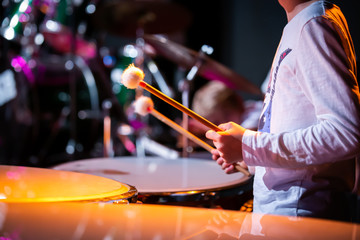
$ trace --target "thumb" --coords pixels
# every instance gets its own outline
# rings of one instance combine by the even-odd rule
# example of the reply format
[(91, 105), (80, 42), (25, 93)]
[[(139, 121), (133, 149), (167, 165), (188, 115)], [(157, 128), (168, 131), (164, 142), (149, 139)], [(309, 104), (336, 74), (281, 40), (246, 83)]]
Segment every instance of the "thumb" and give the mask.
[(228, 122), (226, 123), (220, 124), (218, 127), (222, 129), (223, 131), (227, 131), (227, 130), (231, 129), (232, 124), (230, 123), (232, 122)]

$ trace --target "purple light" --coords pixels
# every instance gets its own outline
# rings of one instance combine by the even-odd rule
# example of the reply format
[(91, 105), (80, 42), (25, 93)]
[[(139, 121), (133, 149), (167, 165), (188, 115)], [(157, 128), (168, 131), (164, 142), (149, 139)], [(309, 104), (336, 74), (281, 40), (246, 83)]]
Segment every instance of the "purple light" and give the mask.
[(29, 5), (25, 11), (25, 13), (30, 14), (32, 11), (31, 5), (30, 7)]
[(27, 63), (24, 58), (20, 57), (22, 56), (16, 56), (18, 57), (14, 57), (11, 61), (11, 64), (15, 70), (15, 71), (19, 72), (22, 70), (24, 74), (29, 82), (29, 83), (33, 84), (35, 83), (35, 79), (34, 75), (31, 70), (27, 64)]
[(19, 22), (24, 23), (29, 21), (29, 15), (27, 14), (21, 14), (19, 17)]

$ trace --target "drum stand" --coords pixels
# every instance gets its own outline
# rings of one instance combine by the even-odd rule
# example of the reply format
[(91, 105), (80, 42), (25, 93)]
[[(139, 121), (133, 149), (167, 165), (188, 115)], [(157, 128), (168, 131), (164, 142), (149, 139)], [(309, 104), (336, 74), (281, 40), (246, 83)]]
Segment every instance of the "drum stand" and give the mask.
[(138, 138), (136, 142), (137, 148), (137, 156), (140, 157), (145, 157), (147, 152), (148, 153), (161, 157), (165, 159), (176, 159), (180, 157), (178, 152), (167, 147), (155, 141), (144, 135)]
[[(179, 88), (182, 93), (182, 102), (185, 107), (189, 108), (189, 94), (191, 86), (191, 83), (195, 77), (199, 70), (203, 62), (202, 58), (207, 54), (207, 55), (211, 55), (213, 51), (212, 47), (207, 45), (203, 45), (200, 50), (197, 58), (195, 64), (188, 73), (185, 79), (181, 80), (179, 84)], [(188, 139), (184, 136), (182, 139), (182, 147), (183, 145), (182, 156), (183, 158), (187, 158), (189, 155), (188, 143)], [(182, 127), (186, 130), (188, 130), (188, 116), (185, 112), (182, 115), (183, 122), (182, 120)]]
[(160, 89), (160, 91), (164, 93), (166, 95), (172, 98), (175, 96), (174, 91), (167, 85), (165, 80), (158, 68), (155, 62), (150, 58), (145, 58), (145, 63), (147, 67), (151, 73)]
[(113, 142), (112, 144), (111, 133), (111, 120), (110, 115), (109, 113), (112, 106), (112, 105), (111, 101), (107, 100), (105, 100), (102, 105), (104, 118), (103, 123), (103, 147), (104, 157), (114, 157)]

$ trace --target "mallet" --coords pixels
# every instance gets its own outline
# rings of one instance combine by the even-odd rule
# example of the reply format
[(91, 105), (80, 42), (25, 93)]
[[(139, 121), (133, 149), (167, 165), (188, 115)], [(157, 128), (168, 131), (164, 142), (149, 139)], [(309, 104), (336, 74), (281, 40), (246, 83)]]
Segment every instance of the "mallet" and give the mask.
[(143, 88), (164, 101), (193, 118), (211, 129), (215, 131), (224, 131), (217, 126), (209, 121), (173, 99), (169, 97), (150, 85), (143, 81), (144, 76), (145, 76), (142, 70), (136, 67), (131, 63), (128, 68), (123, 72), (121, 81), (124, 86), (130, 89), (134, 89), (139, 86)]

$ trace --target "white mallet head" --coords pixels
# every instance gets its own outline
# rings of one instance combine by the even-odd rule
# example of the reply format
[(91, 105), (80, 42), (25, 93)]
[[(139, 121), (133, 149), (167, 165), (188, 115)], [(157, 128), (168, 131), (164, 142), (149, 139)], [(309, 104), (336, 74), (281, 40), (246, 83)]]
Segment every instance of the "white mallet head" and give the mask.
[(154, 104), (151, 98), (144, 96), (140, 96), (134, 103), (134, 109), (135, 113), (140, 114), (138, 115), (144, 116), (148, 114), (154, 108)]
[(138, 87), (139, 83), (139, 82), (143, 80), (145, 75), (144, 72), (140, 69), (134, 66), (134, 64), (130, 64), (124, 71), (122, 74), (121, 79), (121, 83), (126, 87), (130, 89), (134, 89)]

